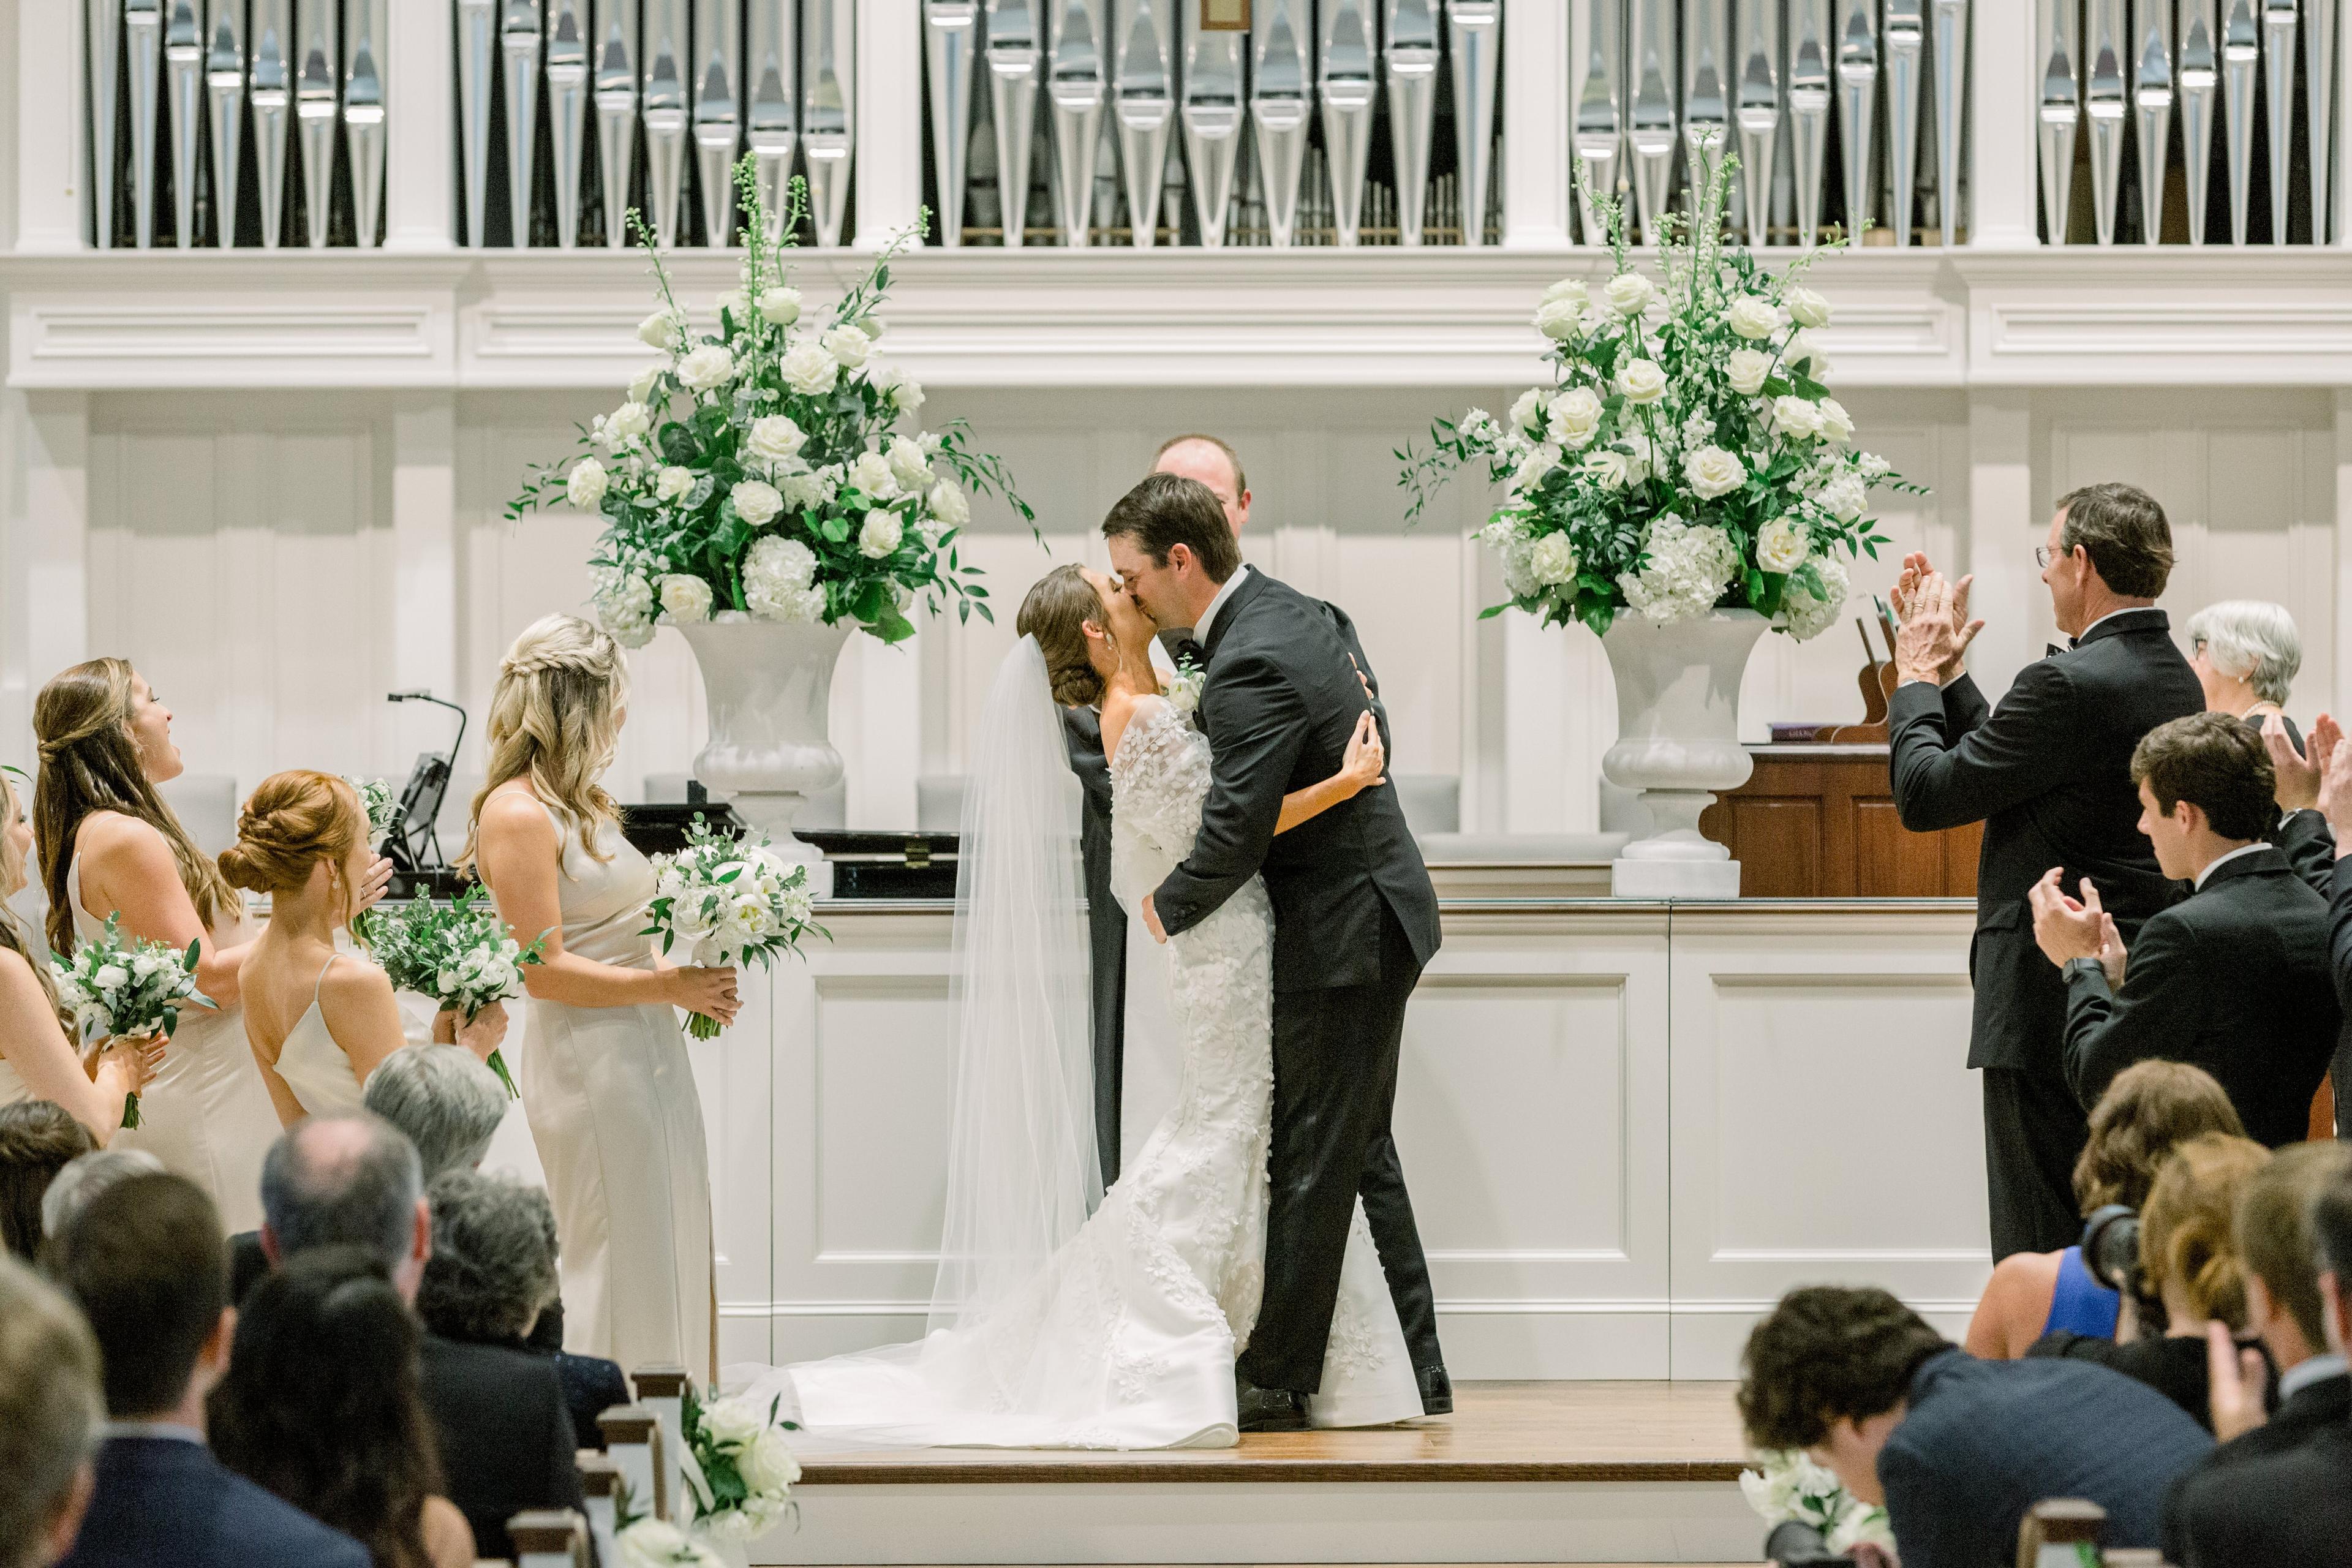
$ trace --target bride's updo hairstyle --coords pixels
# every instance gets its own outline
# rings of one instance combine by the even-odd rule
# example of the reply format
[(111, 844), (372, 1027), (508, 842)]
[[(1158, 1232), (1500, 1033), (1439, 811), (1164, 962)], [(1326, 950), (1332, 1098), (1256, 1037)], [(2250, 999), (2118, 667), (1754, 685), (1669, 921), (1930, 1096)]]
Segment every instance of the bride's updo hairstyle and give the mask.
[(1021, 635), (1035, 637), (1045, 658), (1055, 702), (1064, 707), (1082, 707), (1096, 704), (1103, 695), (1104, 681), (1093, 664), (1085, 626), (1091, 621), (1108, 635), (1103, 604), (1095, 587), (1085, 578), (1079, 566), (1074, 563), (1055, 567), (1032, 587), (1019, 610), (1015, 627)]
[[(321, 860), (338, 868), (366, 834), (366, 817), (356, 791), (346, 780), (321, 772), (291, 769), (268, 777), (244, 804), (237, 823), (237, 842), (219, 857), (220, 868), (232, 886), (271, 896), (294, 891), (308, 883), (313, 867)], [(351, 892), (347, 886), (341, 890), (347, 902)]]
[(108, 657), (86, 661), (57, 675), (38, 692), (33, 716), (40, 759), (32, 810), (36, 843), (48, 909), (45, 931), (53, 952), (69, 953), (75, 945), (73, 917), (65, 885), (79, 827), (91, 813), (109, 810), (145, 822), (159, 833), (172, 851), (182, 882), (200, 919), (208, 929), (238, 910), (239, 900), (213, 860), (197, 848), (148, 778), (131, 731), (133, 668), (128, 660)]
[(619, 716), (627, 693), (627, 668), (623, 652), (612, 637), (595, 626), (573, 616), (551, 614), (520, 633), (501, 664), (488, 718), (488, 764), (484, 783), (471, 801), (467, 841), (458, 865), (469, 868), (475, 862), (479, 816), (489, 795), (507, 781), (527, 776), (537, 797), (562, 825), (572, 828), (593, 858), (606, 859), (596, 847), (599, 826), (618, 817), (614, 803), (599, 783), (615, 757)]

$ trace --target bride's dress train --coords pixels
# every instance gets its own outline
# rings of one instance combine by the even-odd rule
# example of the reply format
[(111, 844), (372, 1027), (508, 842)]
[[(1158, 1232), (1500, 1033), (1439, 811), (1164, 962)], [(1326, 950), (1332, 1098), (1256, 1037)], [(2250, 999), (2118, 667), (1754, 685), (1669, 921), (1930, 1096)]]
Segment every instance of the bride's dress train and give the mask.
[[(1169, 943), (1171, 995), (1184, 1058), (1178, 1100), (1096, 1211), (1020, 1289), (915, 1343), (767, 1372), (752, 1385), (758, 1398), (782, 1393), (813, 1436), (934, 1445), (1115, 1448), (1229, 1446), (1237, 1440), (1234, 1363), (1257, 1317), (1262, 1289), (1271, 1109), (1271, 904), (1255, 879), (1217, 911)], [(1114, 880), (1129, 911), (1191, 848), (1211, 774), (1208, 742), (1163, 700), (1143, 702), (1114, 756)], [(1312, 1421), (1326, 1426), (1381, 1425), (1421, 1415), (1420, 1397), (1399, 1322), (1359, 1204)]]

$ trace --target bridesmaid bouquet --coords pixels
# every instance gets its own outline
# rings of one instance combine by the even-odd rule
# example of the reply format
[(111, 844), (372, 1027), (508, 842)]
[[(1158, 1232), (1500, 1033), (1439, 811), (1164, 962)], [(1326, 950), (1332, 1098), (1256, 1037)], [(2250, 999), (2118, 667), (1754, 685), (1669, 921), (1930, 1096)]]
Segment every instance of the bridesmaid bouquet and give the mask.
[(693, 1505), (695, 1530), (719, 1540), (744, 1542), (766, 1532), (782, 1521), (791, 1509), (790, 1488), (800, 1479), (799, 1464), (782, 1435), (794, 1425), (776, 1419), (780, 1401), (772, 1401), (764, 1410), (744, 1398), (724, 1398), (704, 1405), (689, 1382), (684, 1394), (682, 1426), (694, 1465), (685, 1468)]
[[(509, 516), (562, 500), (606, 523), (595, 557), (594, 610), (603, 626), (626, 647), (644, 647), (658, 625), (727, 619), (857, 625), (887, 643), (904, 641), (916, 629), (905, 612), (920, 597), (935, 612), (952, 598), (961, 617), (992, 618), (978, 568), (961, 563), (954, 541), (970, 521), (970, 493), (996, 493), (1034, 524), (1000, 458), (969, 449), (963, 422), (908, 430), (924, 400), (920, 386), (876, 354), (892, 259), (918, 231), (901, 234), (829, 310), (808, 310), (775, 241), (749, 155), (734, 170), (746, 213), (740, 286), (715, 301), (716, 331), (705, 330), (677, 299), (653, 237), (638, 224), (661, 301), (638, 335), (663, 358), (631, 384), (622, 404), (583, 435), (583, 457), (534, 468)], [(783, 233), (793, 233), (806, 187), (793, 180)]]
[[(698, 814), (689, 829), (687, 848), (654, 858), (657, 893), (647, 910), (652, 922), (641, 934), (659, 936), (665, 956), (682, 944), (688, 962), (703, 966), (771, 965), (778, 952), (798, 952), (800, 942), (811, 931), (830, 936), (813, 921), (814, 905), (805, 866), (788, 862), (774, 852), (764, 834), (737, 839), (713, 830)], [(712, 1039), (721, 1031), (719, 1023), (699, 1013), (688, 1015), (688, 1032), (696, 1039)]]
[(399, 802), (389, 781), (380, 778), (366, 780), (347, 776), (346, 780), (357, 792), (367, 819), (370, 845), (381, 845), (397, 826), (400, 817)]
[[(195, 973), (201, 942), (191, 942), (184, 953), (162, 942), (141, 942), (124, 937), (119, 930), (119, 914), (110, 914), (101, 935), (79, 944), (69, 961), (50, 960), (60, 1004), (73, 1015), (85, 1051), (108, 1039), (170, 1038), (177, 1028), (181, 1010), (190, 1005), (214, 1009), (217, 1005), (196, 989)], [(134, 1091), (126, 1100), (121, 1126), (135, 1129), (141, 1125), (139, 1097)]]
[[(543, 962), (545, 932), (527, 945), (518, 942), (492, 909), (480, 901), (479, 885), (466, 887), (447, 907), (437, 906), (422, 891), (406, 906), (377, 910), (370, 924), (369, 949), (396, 987), (435, 998), (440, 1009), (454, 1010), (467, 1025), (487, 1007), (521, 994), (523, 967)], [(514, 1098), (520, 1098), (500, 1052), (493, 1049), (487, 1060)]]
[(1801, 1521), (1822, 1532), (1832, 1552), (1845, 1553), (1860, 1547), (1874, 1547), (1891, 1557), (1895, 1542), (1885, 1509), (1862, 1502), (1846, 1490), (1836, 1476), (1799, 1451), (1768, 1451), (1759, 1455), (1759, 1469), (1743, 1471), (1738, 1479), (1745, 1500), (1770, 1529), (1789, 1521)]

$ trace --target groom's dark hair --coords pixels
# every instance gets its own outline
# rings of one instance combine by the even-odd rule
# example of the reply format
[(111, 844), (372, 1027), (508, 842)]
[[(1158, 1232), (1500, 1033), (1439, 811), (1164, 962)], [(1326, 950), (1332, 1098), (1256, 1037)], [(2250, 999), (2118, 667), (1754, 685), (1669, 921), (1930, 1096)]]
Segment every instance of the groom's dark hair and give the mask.
[(1220, 501), (1209, 489), (1194, 479), (1155, 471), (1138, 483), (1111, 508), (1101, 529), (1106, 539), (1128, 537), (1158, 565), (1166, 565), (1174, 546), (1185, 545), (1211, 581), (1223, 584), (1242, 564), (1240, 550)]

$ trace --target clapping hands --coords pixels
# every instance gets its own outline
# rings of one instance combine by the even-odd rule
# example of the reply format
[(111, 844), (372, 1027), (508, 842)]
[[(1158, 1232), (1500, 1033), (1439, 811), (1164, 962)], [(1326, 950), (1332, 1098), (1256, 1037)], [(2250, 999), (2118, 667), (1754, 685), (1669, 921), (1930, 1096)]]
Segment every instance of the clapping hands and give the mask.
[(1900, 624), (1895, 653), (1898, 682), (1923, 681), (1945, 685), (1963, 672), (1965, 650), (1981, 630), (1985, 622), (1969, 617), (1969, 605), (1973, 581), (1972, 574), (1953, 584), (1936, 572), (1923, 552), (1906, 555), (1893, 591), (1893, 607)]
[(2096, 887), (2087, 876), (2080, 880), (2081, 902), (2067, 896), (2059, 886), (2063, 869), (2054, 867), (2028, 891), (2036, 943), (2053, 963), (2062, 965), (2075, 958), (2098, 959), (2111, 986), (2122, 985), (2126, 952), (2111, 916), (2104, 911)]

